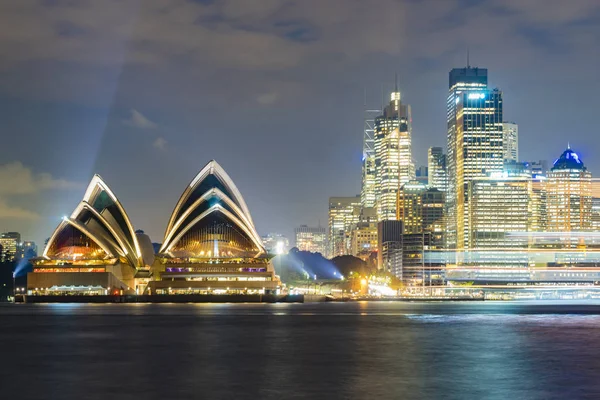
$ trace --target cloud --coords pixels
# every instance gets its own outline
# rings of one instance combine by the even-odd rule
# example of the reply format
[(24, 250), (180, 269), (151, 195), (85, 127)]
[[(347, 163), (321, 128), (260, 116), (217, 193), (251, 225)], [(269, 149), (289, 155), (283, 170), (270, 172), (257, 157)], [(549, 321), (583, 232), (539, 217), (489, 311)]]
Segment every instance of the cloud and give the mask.
[(38, 219), (39, 215), (35, 212), (18, 206), (12, 206), (8, 204), (8, 199), (14, 196), (33, 195), (45, 190), (68, 189), (81, 187), (80, 183), (71, 182), (67, 180), (53, 178), (51, 174), (47, 173), (33, 173), (31, 169), (18, 162), (14, 162), (8, 164), (0, 165), (0, 192), (0, 219), (8, 219), (33, 220)]
[(6, 204), (3, 200), (0, 199), (0, 219), (10, 219), (31, 220), (35, 220), (39, 219), (39, 215), (35, 212), (18, 207), (14, 207)]
[(140, 112), (134, 109), (130, 109), (131, 113), (130, 118), (126, 119), (124, 122), (126, 125), (141, 129), (155, 129), (159, 126), (157, 124), (149, 119)]
[(77, 188), (82, 186), (78, 183), (72, 182), (62, 179), (56, 179), (47, 173), (42, 173), (34, 174), (31, 169), (25, 166), (20, 162), (14, 162), (8, 164), (0, 165), (0, 182), (3, 182), (0, 186), (0, 198), (6, 196), (34, 194), (44, 190)]
[(159, 137), (155, 139), (153, 143), (153, 147), (160, 150), (165, 150), (167, 142), (164, 138), (160, 137)]

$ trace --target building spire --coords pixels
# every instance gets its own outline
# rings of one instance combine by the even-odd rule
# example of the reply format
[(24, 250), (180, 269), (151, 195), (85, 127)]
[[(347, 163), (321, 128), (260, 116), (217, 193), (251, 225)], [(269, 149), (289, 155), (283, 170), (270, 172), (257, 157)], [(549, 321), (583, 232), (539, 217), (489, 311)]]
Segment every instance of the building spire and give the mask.
[(398, 92), (398, 74), (396, 71), (395, 76), (395, 92)]
[(571, 149), (570, 144), (570, 142), (568, 142), (567, 149), (570, 150)]

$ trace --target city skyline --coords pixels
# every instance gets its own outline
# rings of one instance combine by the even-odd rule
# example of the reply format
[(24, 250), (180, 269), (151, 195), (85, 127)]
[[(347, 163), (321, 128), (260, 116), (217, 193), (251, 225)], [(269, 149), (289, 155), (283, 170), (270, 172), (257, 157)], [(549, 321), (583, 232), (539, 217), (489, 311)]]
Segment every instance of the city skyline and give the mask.
[[(360, 192), (365, 87), (369, 107), (379, 107), (382, 88), (385, 95), (393, 89), (394, 72), (398, 72), (402, 99), (413, 107), (412, 153), (417, 165), (426, 165), (428, 147), (445, 147), (445, 86), (448, 70), (466, 65), (466, 47), (470, 47), (471, 63), (490, 69), (490, 87), (501, 88), (505, 102), (504, 119), (519, 124), (519, 159), (552, 161), (571, 142), (593, 174), (600, 166), (590, 152), (599, 145), (593, 121), (593, 94), (598, 84), (592, 73), (599, 61), (588, 45), (599, 30), (593, 21), (594, 1), (544, 8), (510, 3), (490, 5), (464, 1), (447, 2), (431, 16), (427, 5), (389, 3), (386, 16), (356, 2), (322, 10), (329, 18), (341, 10), (340, 27), (330, 26), (297, 3), (287, 10), (278, 5), (223, 7), (209, 2), (177, 3), (160, 15), (174, 36), (157, 37), (150, 28), (158, 25), (156, 3), (146, 2), (142, 7), (127, 3), (118, 16), (103, 13), (104, 5), (96, 4), (80, 8), (57, 2), (0, 6), (4, 25), (36, 26), (24, 42), (14, 31), (0, 38), (0, 48), (12, 56), (3, 66), (0, 95), (8, 145), (0, 149), (0, 173), (6, 183), (0, 194), (0, 231), (20, 231), (23, 237), (42, 244), (62, 216), (71, 212), (88, 180), (97, 172), (118, 192), (135, 225), (159, 242), (168, 216), (164, 211), (174, 200), (170, 194), (186, 183), (207, 159), (215, 158), (225, 167), (244, 192), (260, 233), (279, 232), (291, 238), (294, 227), (304, 224), (314, 226), (327, 220), (327, 201), (330, 196), (352, 196)], [(233, 58), (212, 57), (210, 45), (201, 41), (191, 48), (184, 34), (224, 27), (263, 59), (241, 52)], [(405, 21), (419, 46), (400, 40), (398, 21)], [(477, 39), (470, 33), (486, 25), (491, 32)], [(267, 26), (258, 31), (238, 26), (241, 18), (250, 26)], [(339, 47), (338, 58), (322, 56)], [(326, 72), (333, 68), (341, 71), (331, 80)], [(564, 114), (572, 120), (565, 137)], [(350, 32), (343, 25), (354, 25), (349, 39), (339, 39)], [(233, 40), (230, 55), (241, 46)], [(149, 49), (140, 45), (147, 38)], [(53, 45), (44, 45), (46, 35)], [(412, 57), (400, 57), (405, 50)]]

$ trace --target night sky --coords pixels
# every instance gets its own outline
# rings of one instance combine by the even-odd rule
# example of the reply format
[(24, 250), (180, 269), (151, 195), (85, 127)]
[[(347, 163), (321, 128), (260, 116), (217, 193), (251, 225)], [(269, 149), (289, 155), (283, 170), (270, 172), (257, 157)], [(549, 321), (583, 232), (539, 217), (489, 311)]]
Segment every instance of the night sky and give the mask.
[(94, 172), (101, 175), (120, 199), (136, 228), (145, 230), (154, 241), (161, 242), (170, 213), (186, 185), (210, 159), (216, 159), (230, 175), (243, 194), (260, 233), (280, 232), (291, 237), (295, 225), (327, 225), (328, 196), (351, 196), (360, 192), (364, 89), (371, 107), (380, 107), (382, 87), (387, 100), (397, 71), (402, 99), (413, 106), (413, 155), (417, 167), (425, 164), (428, 146), (446, 146), (446, 101), (449, 69), (465, 66), (468, 47), (472, 66), (488, 67), (490, 85), (504, 91), (504, 119), (519, 123), (520, 160), (556, 159), (570, 142), (596, 177), (600, 177), (598, 110), (600, 103), (600, 2), (596, 0), (443, 0), (421, 1), (375, 0), (213, 0), (5, 0), (0, 3), (0, 115), (2, 138), (0, 149), (0, 231), (20, 230), (25, 238), (41, 242), (50, 235), (62, 216), (72, 213)]

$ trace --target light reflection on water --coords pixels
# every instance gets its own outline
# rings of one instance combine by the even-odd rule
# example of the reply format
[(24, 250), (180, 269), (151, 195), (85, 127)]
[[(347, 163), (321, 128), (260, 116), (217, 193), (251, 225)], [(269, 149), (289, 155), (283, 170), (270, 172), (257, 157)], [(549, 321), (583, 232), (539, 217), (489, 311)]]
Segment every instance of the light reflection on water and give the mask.
[(600, 398), (600, 303), (565, 302), (497, 303), (430, 303), (363, 302), (359, 303), (291, 304), (100, 304), (0, 305), (0, 352), (5, 368), (0, 368), (0, 385), (6, 398), (151, 399), (196, 398), (301, 399), (307, 398), (348, 399), (450, 398), (534, 399)]

